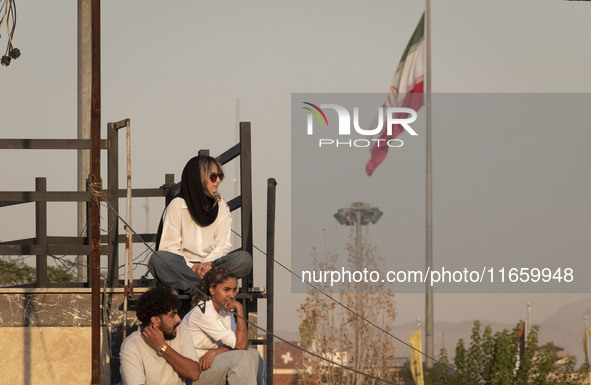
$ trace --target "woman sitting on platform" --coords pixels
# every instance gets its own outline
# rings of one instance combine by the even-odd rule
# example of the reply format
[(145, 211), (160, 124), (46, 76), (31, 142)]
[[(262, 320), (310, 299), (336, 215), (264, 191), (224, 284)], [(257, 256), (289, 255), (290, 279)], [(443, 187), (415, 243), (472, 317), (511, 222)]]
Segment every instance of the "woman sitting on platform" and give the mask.
[(152, 254), (147, 267), (156, 280), (183, 293), (194, 294), (203, 277), (212, 267), (223, 266), (235, 273), (237, 277), (242, 278), (250, 272), (252, 267), (252, 258), (250, 254), (242, 250), (230, 252), (231, 216), (229, 208), (218, 192), (218, 187), (224, 176), (221, 165), (213, 157), (200, 155), (189, 160), (182, 173), (180, 194), (170, 202), (163, 214), (161, 237), (156, 252)]

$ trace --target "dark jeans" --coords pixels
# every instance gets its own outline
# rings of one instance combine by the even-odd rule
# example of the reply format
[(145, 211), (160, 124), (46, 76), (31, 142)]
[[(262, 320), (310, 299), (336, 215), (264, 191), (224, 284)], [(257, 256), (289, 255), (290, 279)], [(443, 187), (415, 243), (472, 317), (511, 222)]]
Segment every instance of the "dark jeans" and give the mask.
[[(152, 254), (148, 264), (148, 268), (150, 272), (155, 279), (183, 293), (191, 295), (195, 293), (202, 279), (187, 265), (184, 257), (171, 252), (159, 250)], [(252, 257), (248, 252), (241, 250), (235, 250), (220, 258), (212, 262), (212, 267), (222, 266), (230, 270), (236, 274), (238, 278), (243, 278), (252, 270)]]

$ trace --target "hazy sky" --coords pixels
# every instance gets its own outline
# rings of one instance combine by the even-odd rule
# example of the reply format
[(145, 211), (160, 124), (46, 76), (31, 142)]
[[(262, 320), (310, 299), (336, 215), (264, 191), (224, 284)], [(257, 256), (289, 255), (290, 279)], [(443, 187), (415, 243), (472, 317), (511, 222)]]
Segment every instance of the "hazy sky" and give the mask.
[[(173, 4), (139, 1), (102, 1), (102, 125), (130, 117), (132, 129), (132, 174), (134, 187), (155, 187), (164, 183), (164, 173), (174, 173), (179, 180), (183, 165), (200, 148), (209, 148), (214, 156), (236, 143), (236, 121), (252, 121), (254, 216), (254, 237), (257, 247), (265, 248), (266, 178), (278, 179), (276, 260), (290, 266), (291, 176), (291, 93), (346, 93), (387, 91), (403, 50), (425, 6), (421, 1), (304, 1), (212, 2), (178, 1)], [(497, 131), (479, 136), (478, 126), (472, 133), (446, 132), (434, 125), (434, 215), (436, 219), (434, 259), (453, 247), (443, 235), (467, 221), (476, 223), (499, 204), (507, 210), (492, 217), (491, 229), (509, 224), (529, 229), (543, 223), (555, 223), (556, 230), (513, 240), (521, 247), (552, 240), (570, 254), (589, 256), (589, 242), (559, 230), (566, 222), (582, 234), (589, 234), (589, 202), (580, 197), (591, 189), (588, 173), (583, 173), (589, 160), (582, 143), (588, 143), (588, 127), (559, 127), (541, 139), (534, 127), (523, 127), (517, 136), (500, 124)], [(589, 3), (551, 0), (476, 2), (468, 0), (432, 1), (432, 47), (433, 93), (587, 93), (591, 90), (589, 37)], [(76, 138), (77, 115), (77, 10), (73, 2), (18, 1), (18, 17), (14, 43), (23, 55), (9, 66), (0, 68), (0, 131), (2, 138)], [(585, 296), (549, 294), (456, 294), (436, 296), (435, 315), (438, 321), (482, 319), (513, 323), (524, 317), (527, 300), (533, 303), (532, 322), (539, 322), (567, 302)], [(49, 190), (76, 190), (76, 155), (72, 151), (0, 151), (0, 191), (34, 190), (34, 177), (47, 176)], [(392, 153), (367, 182), (368, 189), (403, 176), (414, 183), (409, 185), (388, 184), (419, 200), (424, 196), (424, 149), (419, 147), (400, 161)], [(511, 180), (495, 177), (487, 188), (478, 189), (487, 205), (468, 210), (447, 217), (445, 197), (453, 195), (464, 175), (486, 179), (477, 166), (485, 163), (490, 176), (509, 172)], [(294, 309), (304, 296), (290, 294), (289, 275), (277, 268), (276, 329), (296, 331), (299, 321)], [(2, 208), (0, 240), (34, 237), (32, 204), (21, 207)], [(144, 199), (134, 200), (134, 226), (140, 232), (156, 230), (163, 200), (150, 201), (147, 219)], [(397, 324), (424, 317), (423, 294), (399, 294)], [(56, 215), (68, 205), (50, 204), (50, 235), (75, 235), (76, 219)], [(394, 203), (389, 207), (381, 205), (386, 224), (388, 212), (399, 212), (397, 227), (409, 222), (421, 227), (422, 213), (404, 211), (404, 206)], [(487, 230), (472, 226), (470, 237), (463, 237), (467, 250), (476, 250), (489, 242)], [(529, 198), (501, 200), (516, 185), (531, 194), (530, 215), (520, 209)], [(556, 181), (563, 187), (552, 200), (546, 194), (537, 195), (530, 174), (544, 187)], [(343, 194), (328, 211), (333, 212), (360, 198)], [(570, 159), (561, 171), (544, 163), (544, 150), (551, 160)], [(341, 237), (348, 231), (334, 222), (327, 231)], [(235, 189), (229, 178), (223, 185), (222, 195), (230, 197)], [(416, 250), (423, 248), (424, 238), (418, 233), (413, 245)], [(526, 154), (547, 145), (533, 160)], [(370, 229), (370, 234), (384, 232), (379, 223)], [(361, 177), (364, 163), (350, 173)], [(7, 35), (1, 30), (0, 44), (5, 47)], [(255, 251), (255, 259), (262, 265), (263, 256)], [(125, 184), (123, 168), (119, 185)], [(548, 135), (557, 140), (549, 144)]]

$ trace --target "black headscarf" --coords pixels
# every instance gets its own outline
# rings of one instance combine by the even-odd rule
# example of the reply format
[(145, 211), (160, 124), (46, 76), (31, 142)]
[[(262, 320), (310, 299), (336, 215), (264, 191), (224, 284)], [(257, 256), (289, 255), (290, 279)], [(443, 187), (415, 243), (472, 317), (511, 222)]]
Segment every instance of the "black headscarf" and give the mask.
[(200, 155), (189, 160), (186, 165), (183, 171), (181, 181), (181, 189), (180, 196), (185, 200), (192, 218), (199, 226), (204, 227), (211, 225), (216, 219), (218, 214), (219, 206), (214, 198), (209, 196), (205, 193), (201, 179), (199, 162), (207, 161), (205, 156)]

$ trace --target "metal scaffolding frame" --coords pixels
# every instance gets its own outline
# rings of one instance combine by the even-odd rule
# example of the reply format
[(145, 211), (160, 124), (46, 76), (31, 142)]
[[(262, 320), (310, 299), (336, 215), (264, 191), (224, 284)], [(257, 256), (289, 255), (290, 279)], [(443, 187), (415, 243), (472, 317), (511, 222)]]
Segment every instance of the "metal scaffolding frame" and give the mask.
[[(92, 247), (88, 229), (80, 236), (48, 236), (47, 202), (85, 202), (88, 208), (92, 200), (89, 182), (86, 191), (47, 191), (47, 178), (35, 178), (35, 191), (0, 191), (0, 208), (8, 206), (29, 203), (35, 203), (35, 237), (31, 238), (0, 242), (0, 255), (29, 256), (36, 256), (36, 282), (18, 287), (56, 288), (73, 287), (92, 287), (92, 278), (89, 262), (86, 282), (51, 283), (48, 279), (47, 260), (49, 255), (86, 255), (91, 263)], [(128, 190), (119, 188), (119, 153), (118, 129), (129, 124), (128, 118), (120, 121), (107, 124), (107, 140), (99, 140), (98, 147), (107, 151), (107, 188), (100, 191), (110, 207), (107, 220), (107, 233), (100, 235), (100, 256), (107, 256), (107, 277), (100, 284), (107, 288), (119, 288), (123, 286), (118, 274), (119, 259), (118, 250), (120, 244), (126, 243), (126, 234), (120, 234), (119, 220), (116, 213), (119, 208), (119, 198), (125, 198)], [(253, 227), (251, 145), (251, 131), (250, 122), (240, 122), (240, 141), (216, 158), (224, 165), (240, 157), (240, 194), (227, 202), (231, 211), (241, 208), (241, 248), (253, 255)], [(274, 264), (273, 260), (275, 221), (275, 179), (268, 179), (267, 236), (266, 290), (253, 287), (253, 272), (243, 279), (240, 295), (247, 312), (248, 320), (257, 310), (257, 298), (267, 298), (267, 325), (269, 333), (273, 333), (273, 278)], [(45, 150), (88, 150), (92, 147), (90, 139), (0, 139), (0, 149)], [(160, 197), (166, 198), (170, 190), (180, 187), (180, 183), (174, 183), (174, 174), (166, 174), (164, 184), (156, 188), (132, 188), (132, 198)], [(272, 385), (273, 340), (272, 336), (262, 340), (255, 339), (256, 334), (249, 333), (251, 344), (267, 345), (268, 383)], [(155, 233), (133, 234), (132, 243), (154, 242), (156, 237)], [(209, 150), (200, 150), (198, 154), (208, 154)], [(136, 279), (135, 287), (141, 283)]]

